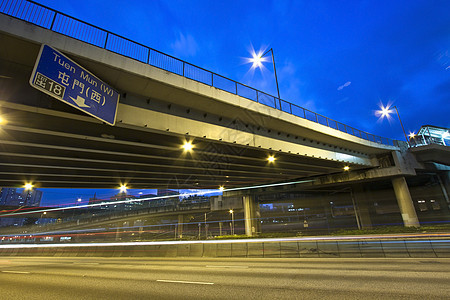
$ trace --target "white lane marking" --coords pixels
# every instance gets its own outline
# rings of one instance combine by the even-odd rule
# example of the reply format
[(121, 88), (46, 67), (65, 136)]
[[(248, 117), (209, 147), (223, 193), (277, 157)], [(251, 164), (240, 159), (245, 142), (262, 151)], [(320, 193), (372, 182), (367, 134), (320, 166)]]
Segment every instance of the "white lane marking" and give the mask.
[(248, 268), (248, 266), (220, 266), (210, 265), (206, 265), (206, 268), (242, 268), (240, 269)]
[(193, 284), (209, 285), (213, 285), (215, 283), (209, 282), (200, 282), (184, 281), (168, 280), (155, 280), (158, 282), (163, 282), (176, 283)]
[(22, 274), (30, 274), (30, 272), (18, 271), (0, 271), (3, 273), (7, 273)]

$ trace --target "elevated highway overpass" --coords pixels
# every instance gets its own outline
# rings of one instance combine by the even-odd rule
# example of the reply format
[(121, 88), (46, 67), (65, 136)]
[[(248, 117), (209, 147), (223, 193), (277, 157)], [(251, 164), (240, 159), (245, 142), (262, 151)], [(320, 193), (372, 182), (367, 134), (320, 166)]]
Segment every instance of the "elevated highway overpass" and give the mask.
[[(135, 60), (8, 16), (1, 15), (2, 68), (0, 103), (3, 117), (7, 123), (2, 126), (2, 167), (0, 186), (21, 186), (27, 180), (41, 187), (68, 187), (115, 188), (123, 182), (134, 188), (183, 188), (194, 187), (203, 188), (234, 187), (289, 180), (327, 174), (341, 173), (346, 165), (352, 170), (375, 168), (379, 166), (378, 156), (398, 149), (398, 147), (373, 142), (216, 88)], [(42, 43), (58, 49), (121, 92), (116, 126), (109, 126), (70, 107), (30, 87), (28, 81)], [(183, 152), (182, 144), (189, 140), (195, 146), (191, 153)], [(276, 163), (270, 165), (266, 158), (275, 155)]]
[[(3, 5), (0, 18), (0, 113), (3, 120), (0, 129), (0, 187), (19, 187), (28, 181), (41, 188), (116, 188), (123, 183), (132, 188), (234, 188), (293, 181), (306, 181), (309, 186), (366, 181), (382, 178), (393, 178), (394, 186), (406, 226), (418, 224), (404, 176), (413, 174), (420, 165), (400, 142), (374, 136), (289, 103), (119, 36), (44, 7), (24, 1), (19, 1), (27, 4), (18, 9)], [(57, 49), (119, 91), (120, 97), (115, 126), (110, 126), (32, 88), (28, 83), (42, 43)], [(187, 142), (193, 143), (193, 151), (185, 151), (182, 146)], [(246, 211), (254, 211), (255, 207), (243, 205)], [(275, 162), (268, 162), (268, 156), (274, 156)], [(244, 202), (249, 203), (251, 197), (244, 197)]]

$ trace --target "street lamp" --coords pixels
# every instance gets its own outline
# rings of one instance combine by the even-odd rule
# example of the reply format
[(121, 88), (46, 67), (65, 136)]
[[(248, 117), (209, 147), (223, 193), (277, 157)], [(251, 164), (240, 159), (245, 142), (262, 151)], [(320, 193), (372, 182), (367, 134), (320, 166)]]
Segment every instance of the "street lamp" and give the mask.
[(127, 191), (127, 186), (124, 184), (123, 184), (119, 187), (120, 193), (126, 193)]
[(232, 208), (231, 210), (230, 208), (229, 213), (231, 213), (232, 221), (232, 225), (231, 234), (234, 235), (234, 212)]
[(262, 67), (262, 63), (266, 60), (262, 60), (264, 59), (262, 58), (270, 52), (271, 52), (271, 54), (273, 65), (274, 72), (276, 83), (277, 91), (278, 95), (278, 99), (281, 99), (279, 89), (277, 77), (277, 75), (275, 63), (273, 49), (271, 48), (263, 54), (262, 55), (254, 53), (252, 55), (253, 57), (249, 61), (253, 63), (252, 67), (254, 68), (258, 67), (260, 68)]
[[(376, 113), (377, 116), (380, 116), (380, 118), (384, 118), (385, 117), (389, 119), (390, 118), (390, 114), (394, 112), (388, 104), (385, 108), (382, 104), (381, 106), (381, 110), (377, 110)], [(402, 122), (397, 108), (396, 106), (392, 106), (392, 108), (394, 108), (399, 120), (406, 140), (409, 146), (409, 141), (407, 136)]]
[(188, 141), (190, 142), (187, 141), (183, 144), (182, 148), (185, 149), (183, 150), (189, 152), (193, 149), (194, 145), (193, 147), (192, 142)]
[(39, 222), (41, 225), (43, 217), (47, 214), (47, 212), (42, 212), (44, 213), (41, 213)]

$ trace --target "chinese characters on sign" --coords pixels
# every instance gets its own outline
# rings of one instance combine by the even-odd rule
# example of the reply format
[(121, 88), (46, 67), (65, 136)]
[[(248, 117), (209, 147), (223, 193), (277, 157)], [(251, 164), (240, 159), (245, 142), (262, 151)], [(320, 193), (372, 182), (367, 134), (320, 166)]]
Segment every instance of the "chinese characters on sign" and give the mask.
[(114, 126), (119, 98), (119, 93), (85, 69), (58, 51), (44, 44), (41, 49), (32, 74), (30, 80), (31, 86), (43, 92), (109, 124)]

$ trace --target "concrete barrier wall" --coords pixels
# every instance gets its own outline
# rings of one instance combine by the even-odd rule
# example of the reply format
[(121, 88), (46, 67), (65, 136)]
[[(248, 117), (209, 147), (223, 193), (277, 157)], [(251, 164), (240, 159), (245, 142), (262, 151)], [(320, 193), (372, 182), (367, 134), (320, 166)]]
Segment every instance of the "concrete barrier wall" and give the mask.
[(68, 257), (220, 257), (267, 258), (353, 258), (362, 257), (367, 258), (371, 257), (376, 258), (436, 258), (450, 257), (450, 239), (406, 239), (379, 240), (371, 239), (369, 240), (320, 240), (276, 241), (259, 241), (228, 242), (224, 241), (216, 242), (211, 241), (181, 242), (177, 244), (161, 243), (129, 245), (80, 245), (0, 245), (0, 256), (45, 256)]

